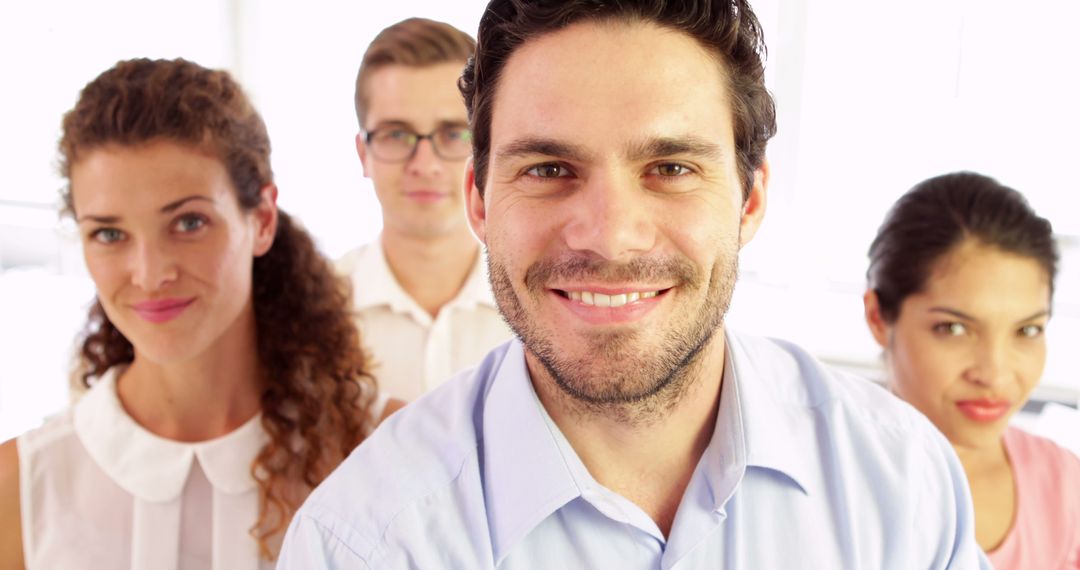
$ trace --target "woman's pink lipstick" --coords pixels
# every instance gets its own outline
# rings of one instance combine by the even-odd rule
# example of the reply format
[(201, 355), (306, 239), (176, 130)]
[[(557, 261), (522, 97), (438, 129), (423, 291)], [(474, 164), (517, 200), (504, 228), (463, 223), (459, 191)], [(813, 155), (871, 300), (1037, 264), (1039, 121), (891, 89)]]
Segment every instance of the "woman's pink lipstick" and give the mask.
[(1002, 400), (980, 399), (975, 400), (968, 400), (958, 401), (956, 404), (962, 414), (974, 421), (985, 423), (991, 423), (997, 421), (1007, 414), (1011, 408), (1011, 404), (1007, 401)]
[(195, 300), (194, 296), (193, 298), (173, 298), (145, 301), (132, 304), (132, 307), (140, 317), (152, 323), (163, 323), (174, 319), (181, 315)]

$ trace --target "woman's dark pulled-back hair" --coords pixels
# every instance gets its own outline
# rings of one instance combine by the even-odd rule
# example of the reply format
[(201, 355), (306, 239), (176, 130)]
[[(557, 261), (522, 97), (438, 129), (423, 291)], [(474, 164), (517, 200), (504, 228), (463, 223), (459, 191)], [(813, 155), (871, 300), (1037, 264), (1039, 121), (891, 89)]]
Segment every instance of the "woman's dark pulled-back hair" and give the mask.
[(1046, 273), (1052, 294), (1059, 256), (1050, 222), (1036, 214), (1021, 194), (989, 177), (971, 172), (959, 172), (934, 177), (919, 183), (900, 198), (888, 213), (869, 250), (868, 285), (877, 295), (882, 317), (889, 323), (899, 318), (900, 307), (907, 296), (921, 292), (935, 264), (967, 240), (1038, 261)]
[[(729, 87), (733, 118), (737, 165), (745, 199), (752, 188), (755, 170), (763, 163), (767, 142), (776, 132), (774, 101), (764, 85), (764, 57), (767, 52), (761, 27), (747, 0), (491, 0), (480, 22), (476, 51), (464, 70), (459, 83), (469, 115), (472, 134), (476, 185), (484, 195), (491, 143), (490, 134), (495, 95), (502, 70), (514, 51), (531, 39), (583, 21), (648, 22), (684, 33), (695, 39), (720, 62)], [(687, 89), (695, 87), (688, 82)]]
[[(350, 311), (349, 287), (334, 274), (306, 231), (280, 210), (278, 224), (270, 251), (253, 260), (252, 295), (257, 331), (257, 348), (262, 377), (262, 424), (270, 439), (255, 459), (251, 472), (260, 486), (260, 514), (252, 529), (265, 558), (273, 558), (271, 543), (277, 540), (303, 499), (364, 437), (374, 425), (368, 410), (376, 392)], [(91, 81), (82, 91), (75, 107), (64, 116), (59, 169), (70, 185), (62, 191), (66, 211), (74, 215), (70, 169), (90, 152), (105, 146), (136, 146), (165, 140), (213, 154), (225, 165), (242, 211), (249, 212), (261, 203), (261, 189), (274, 181), (270, 164), (270, 143), (264, 123), (238, 84), (225, 71), (209, 70), (187, 60), (123, 60)], [(134, 361), (135, 347), (109, 319), (100, 302), (94, 301), (82, 342), (79, 367), (85, 386), (111, 368)]]

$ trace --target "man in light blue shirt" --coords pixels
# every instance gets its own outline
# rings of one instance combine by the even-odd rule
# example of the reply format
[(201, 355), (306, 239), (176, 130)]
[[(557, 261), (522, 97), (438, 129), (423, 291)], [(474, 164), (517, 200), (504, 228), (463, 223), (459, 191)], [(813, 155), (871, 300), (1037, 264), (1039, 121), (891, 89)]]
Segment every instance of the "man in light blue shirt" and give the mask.
[(946, 440), (920, 414), (868, 382), (829, 371), (795, 346), (725, 332), (723, 320), (734, 287), (739, 249), (751, 239), (763, 219), (769, 168), (763, 151), (775, 129), (773, 103), (763, 84), (761, 31), (746, 1), (676, 2), (573, 0), (548, 1), (492, 0), (480, 24), (478, 47), (461, 80), (474, 138), (474, 158), (466, 172), (466, 209), (473, 229), (488, 249), (489, 278), (500, 310), (519, 338), (490, 352), (482, 364), (394, 415), (318, 488), (294, 517), (280, 557), (280, 568), (596, 568), (600, 569), (785, 568), (979, 568), (981, 563), (964, 473)]

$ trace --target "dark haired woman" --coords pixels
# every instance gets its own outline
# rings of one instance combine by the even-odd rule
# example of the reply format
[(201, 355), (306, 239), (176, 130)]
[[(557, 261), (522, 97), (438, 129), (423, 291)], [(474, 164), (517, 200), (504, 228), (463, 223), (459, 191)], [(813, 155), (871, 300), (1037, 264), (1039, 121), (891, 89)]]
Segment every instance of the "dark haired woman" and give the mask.
[(39, 568), (181, 568), (250, 569), (270, 567), (287, 524), (306, 495), (365, 437), (389, 407), (378, 394), (349, 315), (347, 288), (336, 279), (306, 232), (277, 207), (265, 126), (238, 85), (225, 72), (208, 70), (184, 60), (120, 62), (85, 87), (74, 109), (65, 116), (60, 148), (66, 207), (79, 226), (86, 263), (98, 293), (80, 354), (89, 391), (71, 410), (0, 448), (0, 520), (5, 531), (0, 539), (0, 566)]
[(951, 441), (966, 471), (974, 502), (977, 540), (997, 569), (1080, 568), (1080, 459), (1051, 442), (1008, 425), (1013, 414), (1023, 406), (1042, 374), (1046, 353), (1044, 333), (1050, 313), (1058, 256), (1049, 222), (1035, 214), (1018, 192), (975, 173), (955, 173), (925, 180), (903, 196), (891, 210), (870, 249), (865, 315), (872, 334), (885, 351), (890, 390), (922, 411)]

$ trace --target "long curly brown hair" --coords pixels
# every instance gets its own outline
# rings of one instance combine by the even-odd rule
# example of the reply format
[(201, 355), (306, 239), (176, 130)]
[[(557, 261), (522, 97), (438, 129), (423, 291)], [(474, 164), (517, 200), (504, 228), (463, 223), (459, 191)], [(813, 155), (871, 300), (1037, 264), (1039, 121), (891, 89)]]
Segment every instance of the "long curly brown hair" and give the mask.
[[(327, 476), (375, 425), (370, 411), (377, 389), (350, 313), (350, 290), (318, 252), (309, 234), (281, 211), (272, 249), (254, 260), (252, 293), (257, 330), (258, 357), (266, 380), (261, 396), (262, 424), (271, 439), (253, 461), (252, 474), (260, 488), (260, 514), (251, 531), (264, 557), (274, 559), (276, 548), (272, 547), (309, 491)], [(188, 61), (135, 59), (118, 63), (85, 86), (75, 107), (64, 116), (60, 153), (60, 171), (69, 182), (71, 167), (88, 153), (104, 145), (137, 145), (164, 139), (211, 151), (225, 164), (242, 209), (249, 211), (260, 203), (260, 189), (273, 181), (269, 158), (270, 144), (265, 125), (238, 84), (226, 72), (207, 69)], [(135, 349), (110, 320), (97, 299), (90, 312), (79, 358), (83, 384), (87, 386), (111, 367), (134, 361)], [(71, 185), (62, 191), (66, 211), (74, 213)]]

